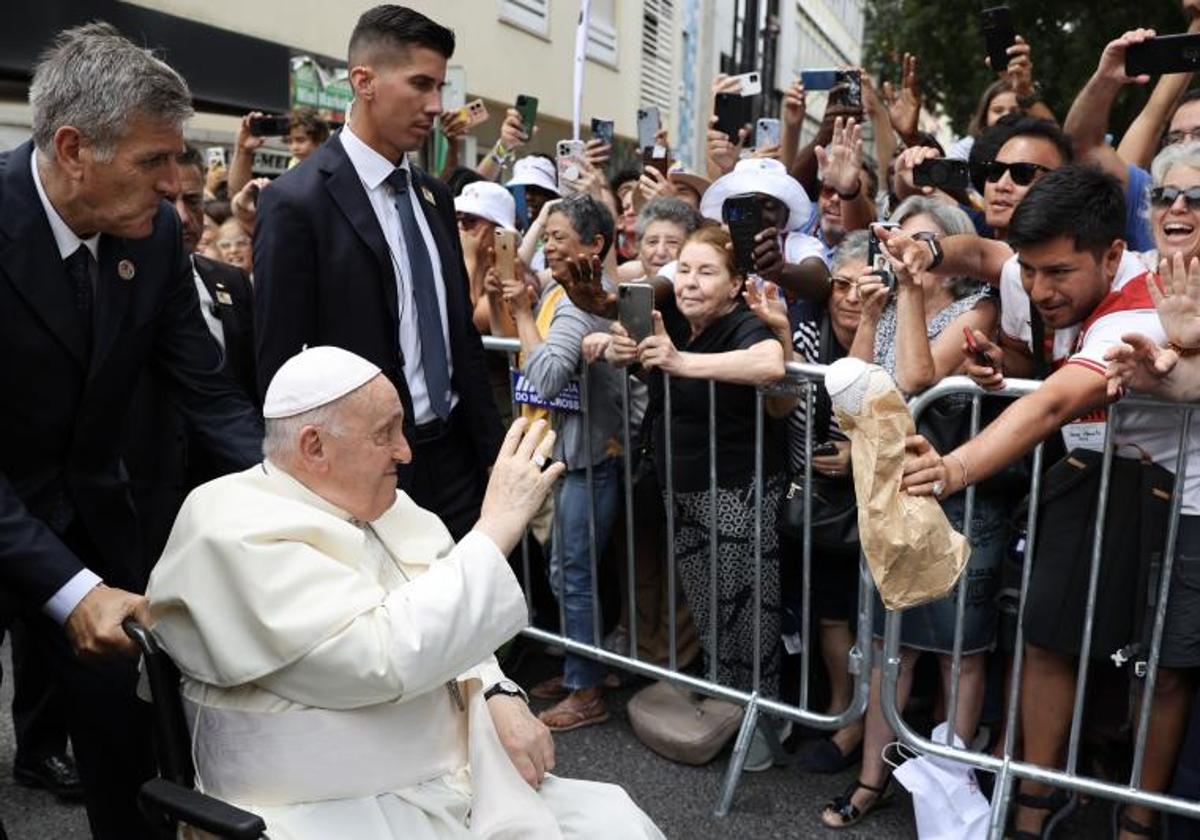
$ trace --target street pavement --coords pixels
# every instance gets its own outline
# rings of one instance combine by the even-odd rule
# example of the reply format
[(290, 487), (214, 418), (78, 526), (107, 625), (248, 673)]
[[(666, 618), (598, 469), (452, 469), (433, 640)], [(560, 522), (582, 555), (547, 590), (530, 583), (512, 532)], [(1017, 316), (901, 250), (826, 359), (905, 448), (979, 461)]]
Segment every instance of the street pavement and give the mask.
[[(889, 838), (908, 840), (916, 837), (909, 796), (897, 786), (893, 802), (856, 827), (838, 832), (823, 828), (818, 818), (823, 803), (854, 781), (854, 769), (836, 776), (801, 775), (785, 767), (743, 776), (730, 814), (722, 819), (711, 815), (723, 778), (728, 752), (703, 768), (678, 765), (654, 754), (635, 739), (624, 708), (637, 686), (620, 689), (610, 695), (611, 718), (607, 723), (555, 736), (559, 775), (621, 784), (672, 840), (687, 838), (752, 838), (756, 840), (781, 840)], [(60, 804), (51, 795), (14, 784), (10, 771), (14, 747), (11, 717), (7, 712), (11, 701), (11, 679), (4, 679), (0, 691), (0, 773), (0, 816), (13, 840), (69, 840), (89, 836), (82, 806)], [(1065, 838), (1101, 836), (1107, 806), (1099, 802), (1059, 835)], [(528, 658), (514, 674), (525, 686), (553, 672), (558, 662), (547, 656)], [(0, 660), (6, 677), (11, 674), (9, 644), (0, 647)]]

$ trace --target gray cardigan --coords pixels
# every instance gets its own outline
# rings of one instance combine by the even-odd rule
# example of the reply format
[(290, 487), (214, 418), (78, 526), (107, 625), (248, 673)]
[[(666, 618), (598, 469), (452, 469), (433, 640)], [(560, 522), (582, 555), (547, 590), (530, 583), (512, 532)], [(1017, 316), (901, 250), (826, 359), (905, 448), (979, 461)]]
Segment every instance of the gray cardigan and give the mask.
[[(581, 340), (591, 332), (609, 332), (610, 321), (585, 312), (574, 305), (565, 294), (556, 304), (548, 335), (539, 346), (525, 356), (523, 371), (527, 379), (544, 400), (553, 400), (570, 381), (577, 379), (582, 362)], [(587, 367), (588, 409), (591, 434), (591, 452), (593, 466), (605, 460), (608, 440), (621, 434), (621, 371), (601, 360)], [(557, 434), (554, 457), (564, 461), (569, 469), (585, 469), (587, 453), (582, 412), (553, 411), (552, 424)], [(542, 300), (560, 286), (553, 282), (543, 291)]]

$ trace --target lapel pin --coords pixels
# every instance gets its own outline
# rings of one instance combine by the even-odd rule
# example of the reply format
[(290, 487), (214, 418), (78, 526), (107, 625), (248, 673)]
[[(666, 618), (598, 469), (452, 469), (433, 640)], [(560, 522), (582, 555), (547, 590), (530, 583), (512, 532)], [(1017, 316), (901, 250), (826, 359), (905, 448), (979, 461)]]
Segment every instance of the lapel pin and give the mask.
[(133, 279), (136, 273), (135, 264), (127, 258), (119, 261), (117, 268), (118, 276), (122, 279), (127, 281)]
[(426, 201), (432, 205), (437, 205), (433, 194), (428, 187), (422, 186), (422, 194)]
[(223, 289), (218, 289), (216, 295), (217, 303), (228, 306), (233, 306), (233, 301), (229, 292)]

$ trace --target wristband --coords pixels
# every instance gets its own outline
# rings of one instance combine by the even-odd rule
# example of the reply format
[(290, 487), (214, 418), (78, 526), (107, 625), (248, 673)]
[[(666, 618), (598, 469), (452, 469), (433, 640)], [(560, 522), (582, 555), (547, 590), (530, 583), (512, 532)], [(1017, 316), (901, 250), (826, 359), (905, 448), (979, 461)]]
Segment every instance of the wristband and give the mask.
[(954, 453), (949, 453), (943, 457), (943, 463), (952, 458), (958, 463), (961, 473), (961, 487), (965, 488), (969, 486), (969, 481), (967, 468), (964, 460), (958, 455)]
[(1188, 358), (1200, 355), (1200, 346), (1183, 346), (1173, 342), (1168, 342), (1167, 347), (1175, 352), (1181, 358)]
[(861, 195), (862, 189), (862, 184), (861, 179), (856, 181), (856, 188), (854, 192), (850, 194), (844, 194), (835, 189), (835, 192), (842, 201), (852, 201), (857, 199)]

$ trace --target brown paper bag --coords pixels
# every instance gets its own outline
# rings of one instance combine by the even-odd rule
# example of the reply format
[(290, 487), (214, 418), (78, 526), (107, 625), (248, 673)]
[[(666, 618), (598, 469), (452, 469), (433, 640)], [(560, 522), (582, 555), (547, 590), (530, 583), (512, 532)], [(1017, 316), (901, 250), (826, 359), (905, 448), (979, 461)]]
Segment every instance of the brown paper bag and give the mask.
[(839, 426), (850, 439), (861, 545), (881, 598), (887, 609), (899, 610), (942, 598), (955, 586), (966, 564), (971, 549), (966, 539), (952, 527), (938, 502), (930, 496), (912, 496), (900, 490), (905, 457), (904, 440), (915, 432), (914, 422), (900, 394), (894, 390), (866, 399), (862, 414), (853, 416), (835, 407)]

